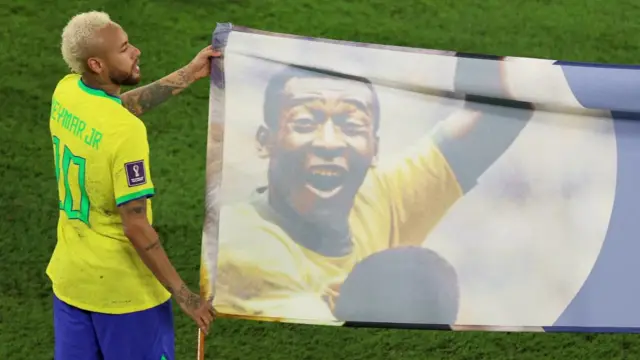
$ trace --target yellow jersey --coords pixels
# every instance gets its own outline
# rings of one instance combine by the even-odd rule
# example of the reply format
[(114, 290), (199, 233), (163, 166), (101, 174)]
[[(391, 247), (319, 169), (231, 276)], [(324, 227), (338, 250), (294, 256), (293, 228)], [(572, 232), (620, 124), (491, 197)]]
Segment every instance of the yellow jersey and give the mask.
[(201, 285), (208, 296), (215, 289), (214, 305), (221, 314), (233, 317), (292, 322), (299, 321), (329, 325), (336, 321), (332, 314), (334, 300), (339, 294), (340, 286), (357, 263), (372, 254), (397, 246), (420, 245), (454, 203), (464, 195), (455, 175), (438, 147), (428, 136), (406, 152), (370, 170), (356, 196), (349, 220), (354, 249), (346, 255), (338, 257), (323, 256), (298, 244), (284, 228), (295, 228), (291, 221), (276, 213), (268, 204), (266, 191), (250, 202), (222, 206), (220, 213), (217, 259), (203, 259), (204, 263), (212, 260), (216, 267), (215, 280), (203, 262), (201, 269)]
[[(70, 74), (60, 80), (53, 93), (50, 117), (50, 126), (59, 199), (59, 219), (57, 229), (57, 242), (46, 271), (51, 280), (54, 294), (69, 305), (90, 311), (113, 314), (120, 314), (144, 310), (158, 305), (170, 299), (170, 294), (142, 261), (129, 239), (125, 236), (117, 206), (135, 199), (153, 197), (155, 191), (150, 172), (149, 151), (146, 128), (143, 122), (124, 108), (119, 98), (85, 85), (78, 74)], [(152, 222), (151, 200), (147, 198), (149, 222)]]

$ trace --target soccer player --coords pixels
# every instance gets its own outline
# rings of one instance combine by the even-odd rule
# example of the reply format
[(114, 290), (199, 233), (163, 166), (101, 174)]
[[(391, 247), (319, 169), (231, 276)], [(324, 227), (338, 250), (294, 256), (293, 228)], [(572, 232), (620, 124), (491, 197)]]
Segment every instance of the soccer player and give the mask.
[(216, 315), (211, 303), (190, 290), (170, 262), (152, 225), (151, 197), (156, 193), (150, 171), (146, 126), (136, 117), (181, 91), (195, 81), (210, 74), (210, 59), (220, 54), (207, 46), (186, 66), (151, 84), (120, 95), (121, 86), (138, 84), (140, 80), (139, 51), (129, 40), (127, 33), (105, 13), (92, 11), (74, 16), (62, 31), (61, 54), (72, 72), (61, 79), (53, 92), (50, 122), (56, 176), (59, 195), (59, 220), (57, 230), (57, 243), (46, 271), (52, 282), (55, 343), (55, 358), (62, 360), (113, 360), (174, 359), (174, 337), (171, 296), (205, 333)]

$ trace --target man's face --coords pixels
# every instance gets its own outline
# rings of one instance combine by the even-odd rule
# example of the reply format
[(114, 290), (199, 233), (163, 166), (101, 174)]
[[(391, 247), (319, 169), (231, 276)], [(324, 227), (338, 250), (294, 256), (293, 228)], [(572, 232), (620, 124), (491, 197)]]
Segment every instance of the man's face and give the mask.
[(118, 25), (113, 23), (100, 30), (100, 41), (97, 56), (92, 60), (99, 63), (98, 71), (105, 80), (109, 80), (116, 85), (137, 85), (140, 81), (140, 70), (138, 64), (140, 51), (128, 41), (128, 37), (125, 31)]
[(285, 84), (283, 104), (278, 128), (271, 136), (270, 161), (270, 185), (274, 186), (279, 196), (285, 196), (290, 204), (300, 215), (307, 215), (336, 212), (341, 213), (350, 211), (354, 197), (362, 183), (377, 151), (377, 140), (375, 136), (372, 108), (373, 94), (366, 84), (350, 80), (323, 78), (294, 78)]

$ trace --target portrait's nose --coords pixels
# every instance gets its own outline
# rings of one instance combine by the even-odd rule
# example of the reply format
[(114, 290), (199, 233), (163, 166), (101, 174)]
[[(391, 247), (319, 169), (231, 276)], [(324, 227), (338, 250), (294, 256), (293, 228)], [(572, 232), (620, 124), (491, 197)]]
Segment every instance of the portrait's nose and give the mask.
[(340, 149), (346, 146), (345, 140), (343, 134), (335, 124), (332, 119), (328, 119), (318, 130), (317, 136), (315, 137), (314, 146), (325, 149), (332, 150)]

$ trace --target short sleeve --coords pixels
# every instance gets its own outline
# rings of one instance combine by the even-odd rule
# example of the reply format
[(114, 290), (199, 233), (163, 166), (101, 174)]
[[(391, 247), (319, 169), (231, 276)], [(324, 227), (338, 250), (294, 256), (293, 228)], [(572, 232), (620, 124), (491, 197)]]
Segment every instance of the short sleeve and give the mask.
[(146, 128), (141, 122), (134, 125), (128, 126), (127, 131), (122, 133), (121, 138), (115, 150), (113, 157), (113, 162), (112, 175), (116, 205), (119, 206), (136, 199), (152, 197), (155, 193), (155, 191), (151, 176), (149, 160), (149, 149)]
[(386, 195), (390, 202), (394, 218), (394, 235), (392, 239), (392, 245), (418, 245), (423, 243), (428, 235), (432, 231), (455, 202), (463, 196), (462, 190), (446, 159), (429, 136), (425, 136), (422, 140), (407, 148), (407, 152), (378, 165), (375, 172), (383, 184), (377, 192)]

